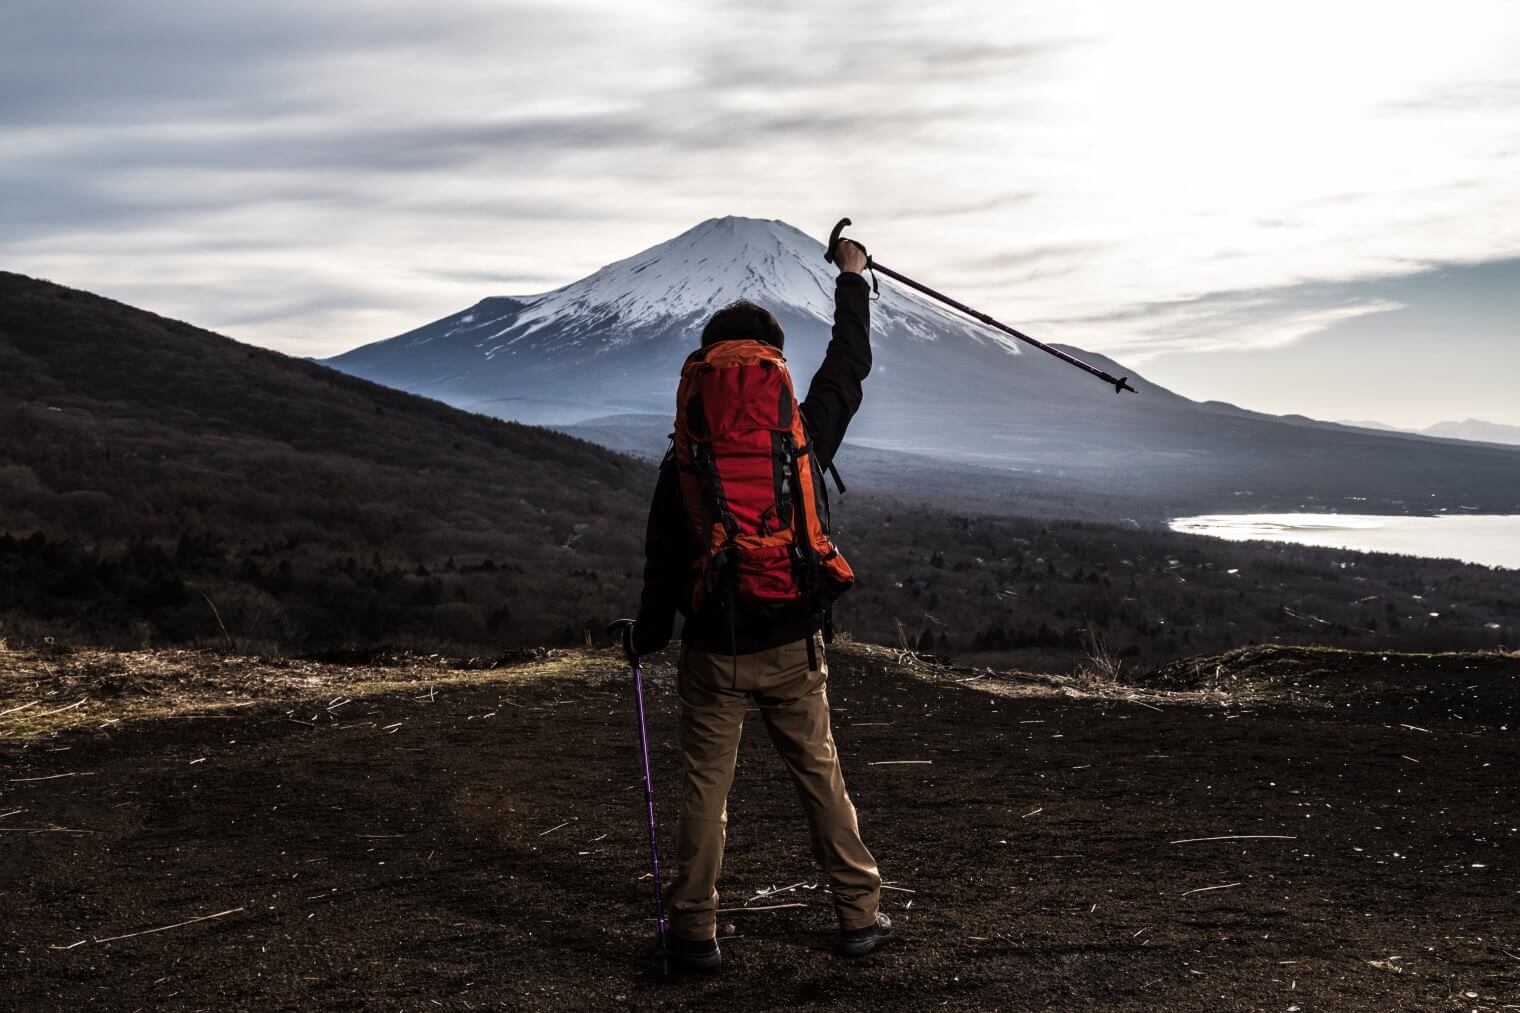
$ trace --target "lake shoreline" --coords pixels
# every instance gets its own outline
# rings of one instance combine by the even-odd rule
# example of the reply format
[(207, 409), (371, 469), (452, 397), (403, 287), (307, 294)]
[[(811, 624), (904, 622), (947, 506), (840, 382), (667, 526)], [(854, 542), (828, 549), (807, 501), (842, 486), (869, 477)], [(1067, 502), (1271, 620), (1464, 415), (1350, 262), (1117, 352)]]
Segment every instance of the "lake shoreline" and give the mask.
[(1363, 552), (1380, 552), (1436, 559), (1452, 559), (1472, 564), (1520, 570), (1520, 514), (1437, 514), (1420, 516), (1335, 513), (1253, 513), (1249, 514), (1214, 514), (1171, 518), (1167, 524), (1170, 531), (1241, 541), (1267, 541)]

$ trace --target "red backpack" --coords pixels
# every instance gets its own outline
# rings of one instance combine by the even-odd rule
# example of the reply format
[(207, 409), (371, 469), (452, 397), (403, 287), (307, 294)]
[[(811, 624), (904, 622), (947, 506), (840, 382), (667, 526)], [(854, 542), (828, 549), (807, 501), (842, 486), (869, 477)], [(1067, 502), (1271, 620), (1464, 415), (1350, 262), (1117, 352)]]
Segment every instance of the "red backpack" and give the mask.
[(854, 574), (829, 537), (829, 509), (820, 465), (812, 449), (782, 352), (755, 340), (728, 340), (693, 351), (682, 369), (673, 442), (683, 501), (699, 543), (692, 600), (694, 610), (716, 591), (748, 606), (791, 606), (808, 602), (820, 611), (852, 585)]

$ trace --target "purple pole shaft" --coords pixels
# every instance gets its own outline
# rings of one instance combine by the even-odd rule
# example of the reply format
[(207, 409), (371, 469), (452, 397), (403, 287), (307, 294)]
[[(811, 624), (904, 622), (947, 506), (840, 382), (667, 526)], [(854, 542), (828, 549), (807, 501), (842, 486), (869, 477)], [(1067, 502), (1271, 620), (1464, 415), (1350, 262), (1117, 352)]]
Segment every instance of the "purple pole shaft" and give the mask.
[(633, 665), (640, 738), (642, 766), (648, 822), (650, 849), (654, 883), (655, 902), (657, 911), (657, 928), (659, 948), (662, 954), (665, 950), (667, 927), (663, 900), (657, 841), (657, 832), (653, 793), (641, 665), (637, 661)]

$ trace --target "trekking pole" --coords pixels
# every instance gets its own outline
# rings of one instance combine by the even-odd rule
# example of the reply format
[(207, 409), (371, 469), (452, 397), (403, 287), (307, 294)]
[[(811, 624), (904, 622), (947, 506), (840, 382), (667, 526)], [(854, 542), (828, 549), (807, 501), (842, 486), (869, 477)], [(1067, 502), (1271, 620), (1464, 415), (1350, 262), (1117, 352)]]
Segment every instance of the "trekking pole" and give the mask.
[[(1114, 386), (1116, 393), (1126, 390), (1138, 393), (1128, 382), (1128, 377), (1116, 378), (1109, 373), (1022, 332), (875, 261), (863, 245), (853, 240), (845, 239), (858, 246), (865, 255), (868, 269), (885, 275), (919, 292), (951, 307), (985, 324), (1050, 354), (1097, 377)], [(824, 257), (827, 262), (833, 263), (843, 229), (853, 223), (846, 216), (833, 227)]]
[(663, 900), (657, 841), (657, 831), (649, 753), (649, 746), (643, 689), (642, 670), (639, 658), (632, 652), (632, 633), (635, 622), (630, 619), (618, 619), (606, 628), (609, 635), (616, 631), (620, 633), (625, 655), (633, 672), (640, 745), (644, 791), (646, 804), (657, 926), (657, 945), (652, 956), (660, 960), (662, 973), (668, 973), (667, 924)]

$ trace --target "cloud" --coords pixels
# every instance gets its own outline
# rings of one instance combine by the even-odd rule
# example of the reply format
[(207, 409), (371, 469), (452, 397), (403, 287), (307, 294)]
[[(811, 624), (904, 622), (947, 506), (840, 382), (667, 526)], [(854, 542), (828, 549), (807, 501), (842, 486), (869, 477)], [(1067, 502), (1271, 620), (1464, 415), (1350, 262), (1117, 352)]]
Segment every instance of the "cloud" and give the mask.
[(958, 274), (972, 273), (977, 274), (986, 273), (1003, 274), (1013, 269), (1036, 265), (1048, 265), (1055, 262), (1089, 259), (1102, 248), (1102, 244), (1071, 242), (1067, 243), (1049, 243), (1004, 249), (991, 252), (979, 252), (956, 261), (953, 266)]
[(1520, 105), (1520, 82), (1510, 81), (1475, 80), (1455, 83), (1426, 94), (1403, 98), (1386, 103), (1384, 108), (1395, 113), (1409, 111), (1438, 113), (1469, 112), (1476, 109), (1495, 108), (1512, 110)]
[(1125, 361), (1139, 366), (1163, 355), (1179, 353), (1236, 352), (1244, 349), (1267, 350), (1289, 346), (1339, 323), (1360, 317), (1402, 309), (1402, 303), (1337, 283), (1314, 283), (1269, 289), (1217, 292), (1191, 298), (1144, 304), (1102, 315), (1060, 322), (1056, 325), (1078, 326), (1105, 336), (1104, 347), (1115, 350)]
[[(127, 5), (100, 0), (9, 0), (0, 13), (0, 124), (151, 124), (214, 116), (245, 123), (332, 106), (334, 75), (380, 61), (403, 69), (421, 51), (442, 57), (464, 55), (481, 42), (480, 23), (492, 13), (489, 6), (472, 3), (422, 5), (344, 0), (308, 3), (297, 0), (263, 0), (258, 4), (209, 4), (186, 0), (142, 0)], [(569, 20), (550, 5), (517, 4), (503, 10), (519, 35), (558, 30)]]
[[(1146, 377), (1190, 396), (1227, 400), (1275, 412), (1295, 412), (1322, 418), (1375, 418), (1384, 422), (1417, 427), (1448, 418), (1476, 417), (1520, 425), (1512, 379), (1520, 369), (1520, 257), (1475, 264), (1437, 266), (1402, 275), (1343, 285), (1310, 284), (1271, 292), (1221, 293), (1204, 302), (1234, 304), (1245, 318), (1234, 323), (1239, 329), (1279, 331), (1323, 311), (1310, 340), (1272, 346), (1248, 344), (1199, 352), (1190, 346), (1154, 356), (1145, 367)], [(1160, 306), (1158, 315), (1126, 324), (1150, 328), (1174, 309)]]
[(1361, 10), (1289, 0), (1268, 10), (1202, 3), (1080, 5), (945, 3), (546, 2), (338, 0), (227, 5), (174, 0), (10, 0), (0, 13), (0, 263), (100, 291), (274, 347), (326, 353), (397, 333), (488, 296), (552, 288), (721, 213), (783, 218), (817, 235), (846, 213), (881, 260), (1040, 334), (1123, 355), (1282, 344), (1399, 301), (1358, 286), (1434, 263), (1478, 263), (1520, 248), (1520, 163), (1511, 114), (1520, 88), (1515, 15), (1506, 5), (1475, 2), (1443, 10), (1442, 22), (1380, 6), (1373, 36)]

